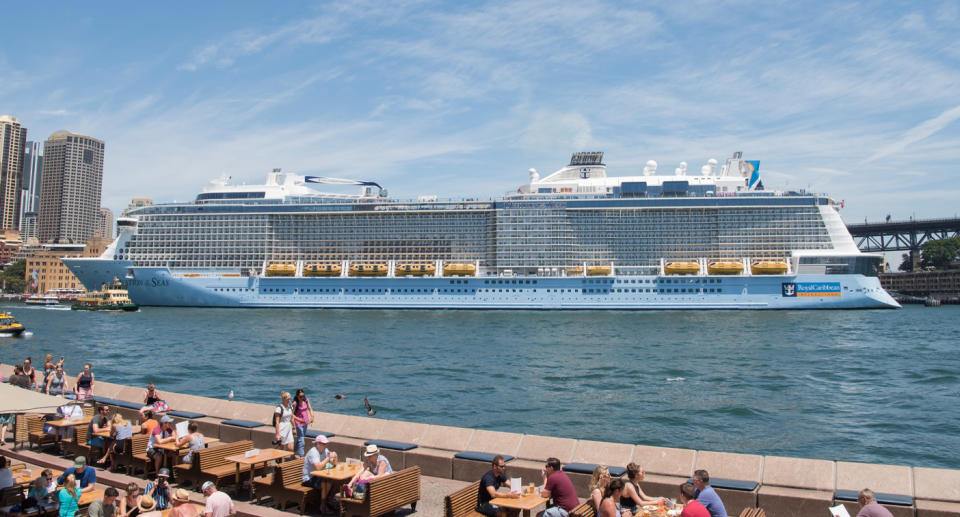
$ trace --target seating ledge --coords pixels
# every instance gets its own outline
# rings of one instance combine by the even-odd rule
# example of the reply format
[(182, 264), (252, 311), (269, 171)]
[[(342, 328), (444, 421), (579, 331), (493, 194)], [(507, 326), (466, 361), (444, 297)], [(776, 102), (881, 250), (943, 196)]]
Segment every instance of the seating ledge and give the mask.
[[(588, 474), (592, 474), (599, 464), (587, 463), (573, 462), (562, 466), (561, 471)], [(626, 472), (625, 467), (613, 466), (608, 466), (608, 470), (611, 476), (615, 478), (623, 476)]]
[(832, 501), (833, 497), (833, 490), (823, 490), (806, 488), (786, 487), (780, 486), (762, 485), (758, 493), (760, 497), (767, 496), (780, 496), (801, 497), (811, 499), (820, 499), (826, 501)]
[[(489, 463), (491, 462), (496, 454), (476, 451), (462, 451), (454, 454), (454, 458), (478, 461)], [(512, 461), (515, 457), (511, 455), (501, 454), (505, 462)]]
[(224, 420), (219, 423), (224, 425), (228, 425), (237, 427), (248, 428), (250, 429), (267, 425), (261, 422), (254, 421), (248, 420), (236, 419), (231, 420)]
[(364, 445), (374, 444), (382, 448), (394, 450), (405, 451), (413, 449), (418, 447), (418, 445), (413, 443), (404, 442), (389, 440), (381, 440), (377, 439), (375, 440), (368, 440), (364, 442)]
[[(745, 491), (754, 491), (760, 486), (759, 482), (753, 481), (741, 480), (722, 478), (716, 478), (710, 477), (710, 486), (721, 489)], [(692, 483), (694, 479), (688, 478), (687, 482)]]
[(960, 514), (960, 502), (950, 501), (940, 501), (917, 499), (916, 502), (916, 508), (918, 511), (925, 510), (947, 512), (954, 512)]
[[(875, 492), (875, 495), (878, 503), (885, 505), (911, 506), (915, 503), (913, 497), (907, 495)], [(857, 501), (859, 490), (839, 489), (834, 491), (834, 498), (839, 501)]]
[(94, 396), (95, 402), (102, 405), (109, 405), (123, 407), (129, 409), (133, 409), (138, 410), (145, 405), (139, 403), (106, 397), (102, 397)]

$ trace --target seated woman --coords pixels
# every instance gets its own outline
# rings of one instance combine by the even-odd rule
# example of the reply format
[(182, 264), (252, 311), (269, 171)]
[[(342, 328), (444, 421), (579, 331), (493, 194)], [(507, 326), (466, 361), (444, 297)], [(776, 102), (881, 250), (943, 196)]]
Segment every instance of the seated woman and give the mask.
[(356, 494), (358, 486), (364, 486), (371, 481), (389, 474), (394, 473), (388, 459), (380, 454), (379, 448), (374, 443), (366, 446), (364, 454), (363, 468), (350, 481), (348, 485)]
[(120, 501), (118, 517), (136, 517), (140, 514), (139, 502), (142, 492), (140, 488), (135, 482), (130, 482), (126, 488), (126, 494)]
[(117, 468), (116, 461), (117, 457), (123, 453), (128, 439), (132, 437), (132, 426), (130, 422), (124, 419), (122, 415), (118, 413), (112, 417), (110, 426), (111, 432), (111, 439), (106, 445), (106, 453), (100, 463), (106, 464), (109, 461), (111, 471)]
[(149, 383), (144, 393), (144, 406), (140, 408), (141, 421), (145, 420), (145, 414), (148, 410), (155, 414), (158, 413), (166, 413), (169, 409), (166, 403), (156, 389), (153, 383)]
[(629, 510), (622, 511), (618, 503), (622, 494), (624, 484), (622, 480), (618, 478), (610, 481), (604, 490), (603, 498), (597, 511), (598, 517), (630, 517), (631, 514)]
[(620, 502), (622, 508), (628, 509), (635, 514), (638, 508), (644, 505), (654, 505), (667, 502), (667, 497), (661, 497), (657, 498), (647, 496), (640, 488), (637, 483), (644, 479), (644, 471), (638, 464), (631, 462), (626, 467), (628, 481), (624, 487)]
[(178, 447), (189, 443), (189, 452), (182, 458), (182, 462), (188, 464), (192, 462), (192, 453), (197, 450), (201, 449), (205, 447), (205, 440), (203, 435), (198, 432), (198, 424), (194, 422), (190, 422), (188, 426), (188, 434), (177, 439)]
[(589, 486), (590, 495), (589, 499), (595, 511), (598, 511), (602, 500), (604, 490), (611, 480), (608, 467), (599, 464), (594, 471)]

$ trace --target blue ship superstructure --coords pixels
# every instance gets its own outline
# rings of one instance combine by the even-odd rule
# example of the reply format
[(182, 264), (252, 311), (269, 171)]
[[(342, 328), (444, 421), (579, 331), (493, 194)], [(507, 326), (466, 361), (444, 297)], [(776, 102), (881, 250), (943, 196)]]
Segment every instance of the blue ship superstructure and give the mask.
[[(569, 164), (543, 179), (531, 168), (528, 183), (499, 200), (438, 200), (430, 195), (407, 201), (392, 200), (376, 183), (271, 173), (264, 185), (231, 185), (223, 178), (190, 202), (142, 207), (129, 213), (119, 237), (99, 259), (62, 259), (88, 289), (119, 277), (136, 304), (153, 306), (480, 309), (735, 309), (890, 308), (899, 306), (880, 286), (877, 275), (883, 257), (859, 253), (829, 197), (801, 192), (762, 191), (758, 162), (742, 160), (738, 152), (718, 171), (713, 159), (696, 175), (687, 175), (685, 163), (670, 175), (656, 174), (656, 162), (648, 162), (640, 176), (608, 177), (601, 153), (575, 153)], [(355, 184), (362, 190), (356, 195), (321, 193), (311, 187), (316, 184)]]

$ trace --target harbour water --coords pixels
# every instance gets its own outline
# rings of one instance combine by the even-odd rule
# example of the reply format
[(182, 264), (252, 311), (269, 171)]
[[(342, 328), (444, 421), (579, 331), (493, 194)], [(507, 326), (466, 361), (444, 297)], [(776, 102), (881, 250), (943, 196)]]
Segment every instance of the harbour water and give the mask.
[(897, 311), (651, 312), (372, 311), (144, 308), (138, 313), (106, 314), (6, 304), (32, 335), (0, 338), (0, 359), (6, 365), (30, 355), (39, 367), (46, 352), (67, 356), (67, 372), (75, 373), (88, 360), (101, 380), (133, 385), (155, 382), (159, 389), (223, 398), (233, 389), (236, 399), (267, 403), (277, 401), (279, 391), (305, 388), (316, 410), (364, 416), (362, 397), (368, 396), (379, 417), (447, 425), (660, 446), (951, 468), (960, 468), (960, 306), (929, 308), (909, 306)]

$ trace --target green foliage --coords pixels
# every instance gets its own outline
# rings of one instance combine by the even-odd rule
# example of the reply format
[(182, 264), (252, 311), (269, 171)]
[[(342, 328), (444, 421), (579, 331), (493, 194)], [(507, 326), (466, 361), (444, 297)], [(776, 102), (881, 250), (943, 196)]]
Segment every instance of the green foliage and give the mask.
[(904, 272), (913, 272), (913, 263), (909, 253), (903, 253), (902, 256), (902, 261), (898, 267), (898, 270)]
[(20, 260), (8, 266), (0, 272), (0, 281), (5, 287), (4, 292), (11, 293), (23, 293), (27, 283), (25, 279), (25, 260)]
[(924, 267), (932, 267), (941, 269), (948, 267), (950, 263), (960, 258), (960, 237), (953, 237), (949, 238), (929, 241), (921, 246), (921, 265)]

